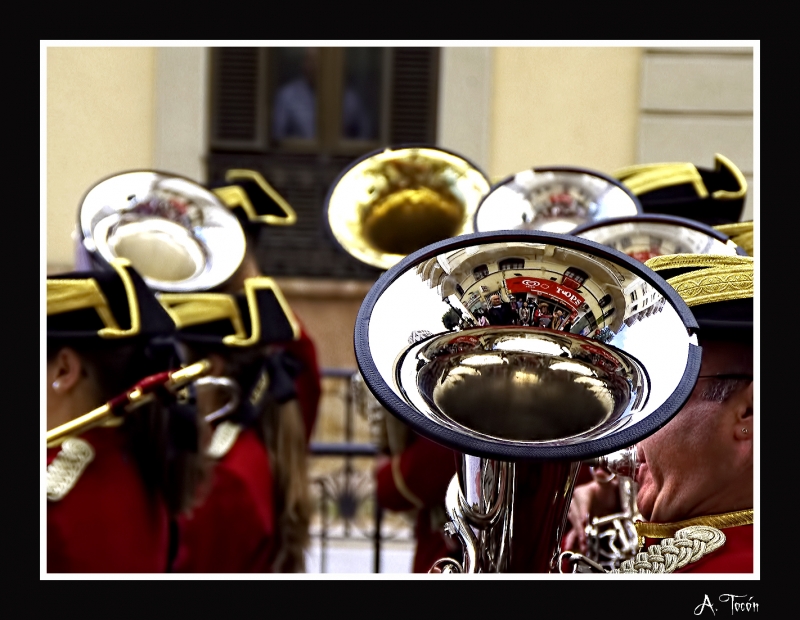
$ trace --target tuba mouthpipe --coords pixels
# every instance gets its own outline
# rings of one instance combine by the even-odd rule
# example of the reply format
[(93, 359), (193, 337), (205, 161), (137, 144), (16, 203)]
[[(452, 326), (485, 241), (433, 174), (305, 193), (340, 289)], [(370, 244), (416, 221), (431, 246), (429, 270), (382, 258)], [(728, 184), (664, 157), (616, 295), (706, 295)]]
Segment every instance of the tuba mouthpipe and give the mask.
[(508, 477), (508, 481), (506, 485), (504, 502), (507, 508), (503, 511), (502, 530), (499, 543), (499, 548), (494, 562), (497, 572), (504, 572), (507, 568), (510, 561), (511, 547), (513, 540), (513, 517), (514, 505), (515, 469), (512, 462), (509, 468)]
[[(476, 527), (483, 528), (494, 524), (500, 516), (505, 500), (507, 481), (511, 464), (506, 462), (484, 459), (470, 455), (462, 454), (461, 461), (463, 466), (460, 471), (459, 482), (462, 492), (459, 496), (459, 501), (463, 512)], [(479, 482), (470, 485), (467, 481), (479, 480)]]
[(593, 476), (599, 481), (610, 481), (613, 477), (617, 475), (635, 479), (639, 466), (637, 448), (635, 444), (623, 449), (584, 461), (584, 464), (589, 465), (592, 469)]
[(447, 490), (445, 500), (446, 510), (451, 521), (445, 527), (445, 531), (450, 535), (457, 535), (461, 542), (464, 551), (463, 572), (468, 573), (478, 573), (478, 541), (472, 529), (468, 524), (462, 509), (461, 492), (457, 476), (453, 476)]

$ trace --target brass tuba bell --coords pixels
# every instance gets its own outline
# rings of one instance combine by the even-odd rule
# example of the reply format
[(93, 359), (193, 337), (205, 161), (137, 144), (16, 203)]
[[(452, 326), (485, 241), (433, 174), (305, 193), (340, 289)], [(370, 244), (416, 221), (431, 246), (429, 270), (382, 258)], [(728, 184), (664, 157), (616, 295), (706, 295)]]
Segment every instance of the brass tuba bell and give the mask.
[[(462, 454), (445, 500), (450, 521), (445, 530), (461, 541), (465, 562), (443, 557), (433, 568), (442, 572), (556, 572), (573, 487), (579, 464), (635, 444), (668, 422), (687, 400), (699, 373), (700, 355), (696, 334), (697, 324), (688, 307), (669, 285), (645, 265), (620, 252), (583, 239), (557, 233), (506, 231), (465, 235), (421, 248), (384, 273), (365, 298), (356, 321), (355, 350), (360, 372), (378, 401), (415, 431)], [(504, 297), (546, 302), (565, 313), (568, 321), (545, 327), (525, 325), (504, 311), (486, 312), (490, 325), (481, 325), (476, 315)], [(407, 338), (412, 333), (429, 334), (418, 340)]]
[(623, 183), (601, 172), (586, 168), (562, 166), (537, 166), (509, 176), (495, 184), (482, 200), (475, 214), (474, 231), (481, 232), (504, 230), (534, 230), (566, 234), (578, 227), (613, 217), (634, 216), (642, 212), (641, 202)]
[(79, 251), (87, 255), (93, 263), (103, 265), (118, 257), (127, 258), (152, 290), (164, 292), (190, 292), (213, 289), (228, 280), (241, 264), (245, 254), (245, 234), (236, 217), (216, 194), (190, 179), (175, 174), (151, 170), (134, 170), (113, 175), (98, 182), (85, 195), (80, 206), (78, 218)]
[(417, 145), (402, 145), (373, 151), (356, 160), (343, 170), (331, 186), (325, 201), (328, 228), (336, 242), (346, 251), (361, 262), (386, 270), (408, 254), (429, 244), (473, 231), (473, 218), (480, 201), (490, 188), (488, 178), (478, 167), (460, 155), (437, 147)]

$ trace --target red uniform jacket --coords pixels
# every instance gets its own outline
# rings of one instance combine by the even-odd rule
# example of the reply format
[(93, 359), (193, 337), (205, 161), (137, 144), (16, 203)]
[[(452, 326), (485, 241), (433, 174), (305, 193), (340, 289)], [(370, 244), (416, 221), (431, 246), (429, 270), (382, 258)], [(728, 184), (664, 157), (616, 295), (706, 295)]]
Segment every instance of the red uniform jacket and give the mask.
[[(415, 531), (416, 545), (412, 568), (413, 573), (427, 573), (435, 561), (445, 557), (454, 557), (460, 561), (460, 542), (456, 539), (450, 539), (444, 532), (441, 524), (433, 522), (434, 512), (443, 510), (445, 496), (448, 485), (456, 472), (457, 454), (452, 450), (420, 436), (413, 434), (414, 440), (401, 454), (392, 458), (398, 459), (401, 482), (422, 504), (416, 516)], [(390, 461), (376, 471), (376, 500), (382, 508), (394, 511), (406, 511), (417, 508), (398, 487)]]
[[(679, 573), (753, 573), (753, 555), (754, 551), (753, 534), (754, 529), (752, 524), (722, 529), (726, 539), (724, 545), (699, 559), (674, 572)], [(660, 545), (660, 540), (647, 538), (644, 550), (651, 545)]]
[[(71, 490), (60, 500), (47, 502), (47, 573), (158, 573), (166, 571), (168, 559), (168, 513), (162, 501), (148, 493), (142, 482), (137, 464), (125, 445), (125, 437), (118, 428), (98, 428), (87, 431), (79, 438), (91, 444), (95, 454)], [(49, 466), (61, 451), (61, 447), (47, 449), (47, 463)]]
[(253, 429), (242, 430), (232, 447), (216, 464), (213, 474), (210, 491), (204, 502), (189, 515), (178, 519), (179, 545), (172, 571), (183, 573), (244, 573), (269, 572), (274, 549), (275, 535), (272, 475), (267, 451)]

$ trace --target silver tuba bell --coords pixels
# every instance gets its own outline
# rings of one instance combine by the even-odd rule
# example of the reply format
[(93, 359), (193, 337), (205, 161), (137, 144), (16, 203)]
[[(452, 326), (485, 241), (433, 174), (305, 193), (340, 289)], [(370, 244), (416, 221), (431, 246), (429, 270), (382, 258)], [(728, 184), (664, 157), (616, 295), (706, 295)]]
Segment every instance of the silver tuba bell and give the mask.
[[(664, 425), (684, 404), (698, 376), (700, 354), (694, 332), (698, 326), (685, 303), (659, 275), (625, 254), (590, 241), (552, 232), (507, 231), (469, 234), (430, 245), (412, 253), (381, 276), (363, 302), (356, 321), (355, 350), (359, 368), (369, 389), (386, 409), (417, 432), (460, 453), (460, 464), (447, 493), (448, 531), (463, 544), (464, 562), (443, 558), (432, 567), (433, 572), (558, 572), (561, 539), (579, 464), (629, 447)], [(567, 318), (555, 328), (519, 324), (510, 305), (523, 301), (545, 301)], [(510, 296), (503, 309), (486, 307), (495, 294)], [(478, 323), (479, 309), (489, 318), (489, 326)], [(419, 340), (409, 339), (409, 334), (428, 332)]]
[(245, 256), (245, 234), (236, 217), (215, 193), (190, 179), (170, 173), (150, 170), (133, 170), (107, 177), (90, 188), (81, 201), (78, 218), (78, 253), (88, 257), (92, 263), (102, 265), (117, 257), (126, 257), (152, 290), (166, 292), (192, 292), (212, 289), (224, 283), (235, 273)]
[(638, 198), (621, 182), (601, 172), (586, 168), (562, 166), (537, 166), (509, 176), (493, 185), (489, 192), (483, 197), (474, 214), (474, 230), (478, 232), (505, 230), (535, 230), (564, 234), (569, 233), (578, 227), (615, 217), (635, 216), (643, 212)]

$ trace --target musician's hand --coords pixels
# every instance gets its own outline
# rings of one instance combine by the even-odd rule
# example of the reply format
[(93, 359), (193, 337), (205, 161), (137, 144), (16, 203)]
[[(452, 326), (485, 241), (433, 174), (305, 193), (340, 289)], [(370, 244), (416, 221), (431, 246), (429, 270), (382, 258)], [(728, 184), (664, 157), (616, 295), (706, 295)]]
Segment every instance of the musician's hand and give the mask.
[(620, 510), (618, 485), (616, 479), (602, 484), (594, 481), (575, 487), (567, 518), (573, 528), (565, 535), (563, 548), (585, 554), (588, 550), (586, 534), (586, 527), (592, 517), (609, 515)]

